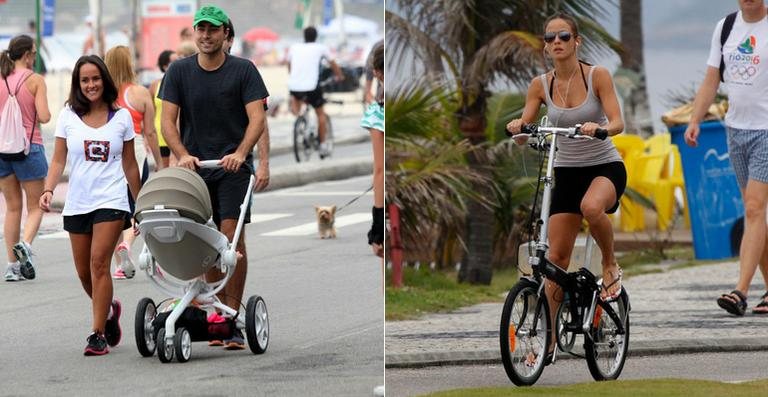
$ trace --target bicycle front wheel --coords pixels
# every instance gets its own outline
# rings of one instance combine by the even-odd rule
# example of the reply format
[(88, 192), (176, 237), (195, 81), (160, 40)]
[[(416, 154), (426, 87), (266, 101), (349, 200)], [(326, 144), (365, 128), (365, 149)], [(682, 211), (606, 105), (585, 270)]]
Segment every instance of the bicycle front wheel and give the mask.
[[(517, 386), (529, 386), (535, 383), (541, 375), (546, 364), (547, 347), (551, 344), (551, 335), (549, 323), (549, 309), (546, 298), (538, 296), (539, 285), (532, 281), (522, 278), (508, 293), (503, 309), (500, 326), (500, 344), (502, 360), (506, 372), (509, 378)], [(540, 302), (540, 310), (535, 310)]]
[(293, 149), (296, 161), (298, 162), (309, 161), (312, 149), (310, 141), (309, 143), (307, 128), (308, 130), (307, 120), (304, 116), (299, 116), (294, 123), (293, 134)]
[[(617, 379), (620, 375), (625, 362), (628, 350), (630, 330), (630, 325), (628, 312), (629, 302), (628, 295), (624, 289), (618, 299), (610, 302), (599, 302), (596, 308), (590, 335), (585, 336), (584, 349), (589, 370), (593, 378), (598, 381)], [(618, 316), (618, 321), (608, 313), (607, 306)], [(618, 333), (620, 323), (622, 323), (623, 333)]]

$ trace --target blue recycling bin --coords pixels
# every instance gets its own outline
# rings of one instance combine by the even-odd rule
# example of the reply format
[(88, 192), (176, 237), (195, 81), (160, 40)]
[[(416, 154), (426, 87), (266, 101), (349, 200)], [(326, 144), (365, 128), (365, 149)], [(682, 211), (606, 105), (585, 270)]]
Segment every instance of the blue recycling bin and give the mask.
[(701, 123), (698, 147), (694, 148), (687, 145), (684, 140), (686, 125), (670, 127), (672, 142), (678, 146), (680, 152), (693, 236), (695, 259), (719, 259), (738, 256), (738, 244), (742, 237), (744, 208), (741, 193), (729, 158), (725, 126), (719, 120)]

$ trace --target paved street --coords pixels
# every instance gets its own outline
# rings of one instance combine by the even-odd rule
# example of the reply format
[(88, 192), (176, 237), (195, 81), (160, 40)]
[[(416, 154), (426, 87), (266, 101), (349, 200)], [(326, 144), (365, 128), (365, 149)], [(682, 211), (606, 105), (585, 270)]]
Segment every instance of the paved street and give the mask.
[[(338, 239), (322, 240), (316, 236), (313, 204), (342, 205), (370, 187), (370, 175), (345, 180), (319, 183), (255, 195), (253, 207), (253, 223), (246, 227), (246, 240), (249, 252), (249, 274), (245, 295), (258, 294), (266, 299), (271, 319), (271, 340), (267, 354), (256, 356), (247, 351), (229, 352), (200, 343), (193, 343), (191, 360), (184, 364), (161, 364), (157, 358), (141, 358), (134, 343), (133, 320), (136, 303), (145, 295), (157, 301), (166, 298), (154, 289), (145, 275), (139, 273), (134, 280), (115, 281), (115, 293), (123, 302), (123, 342), (104, 357), (83, 357), (82, 352), (90, 326), (90, 303), (82, 291), (74, 271), (68, 239), (61, 233), (55, 232), (42, 235), (34, 244), (39, 277), (32, 281), (0, 284), (1, 317), (0, 368), (5, 380), (1, 395), (72, 395), (95, 394), (155, 395), (164, 394), (210, 395), (214, 394), (299, 396), (308, 395), (371, 395), (374, 386), (384, 383), (383, 308), (380, 263), (370, 252), (365, 239), (370, 220), (370, 192), (340, 212), (337, 219)], [(132, 250), (137, 254), (141, 245), (138, 239)]]

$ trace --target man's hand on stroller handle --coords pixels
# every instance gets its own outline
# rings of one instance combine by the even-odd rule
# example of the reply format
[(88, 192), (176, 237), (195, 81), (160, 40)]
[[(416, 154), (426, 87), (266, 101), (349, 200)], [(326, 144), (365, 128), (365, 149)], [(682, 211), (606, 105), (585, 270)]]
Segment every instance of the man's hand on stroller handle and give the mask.
[(235, 172), (240, 169), (241, 165), (245, 162), (245, 158), (235, 153), (233, 153), (223, 157), (221, 160), (201, 160), (195, 156), (187, 155), (180, 158), (177, 164), (180, 167), (187, 168), (193, 170), (200, 168), (203, 169), (223, 169), (228, 172)]

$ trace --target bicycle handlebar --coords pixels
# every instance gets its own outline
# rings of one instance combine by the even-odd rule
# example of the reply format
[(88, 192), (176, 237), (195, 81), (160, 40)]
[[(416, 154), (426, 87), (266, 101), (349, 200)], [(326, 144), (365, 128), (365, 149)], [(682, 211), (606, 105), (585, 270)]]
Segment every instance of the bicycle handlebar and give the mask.
[(596, 129), (594, 136), (582, 135), (581, 132), (581, 123), (573, 127), (547, 127), (541, 126), (535, 123), (522, 124), (520, 133), (516, 134), (512, 134), (508, 131), (506, 131), (507, 136), (514, 137), (522, 136), (527, 137), (534, 137), (543, 134), (552, 134), (564, 136), (575, 139), (596, 139), (605, 140), (608, 135), (607, 129), (601, 128)]

